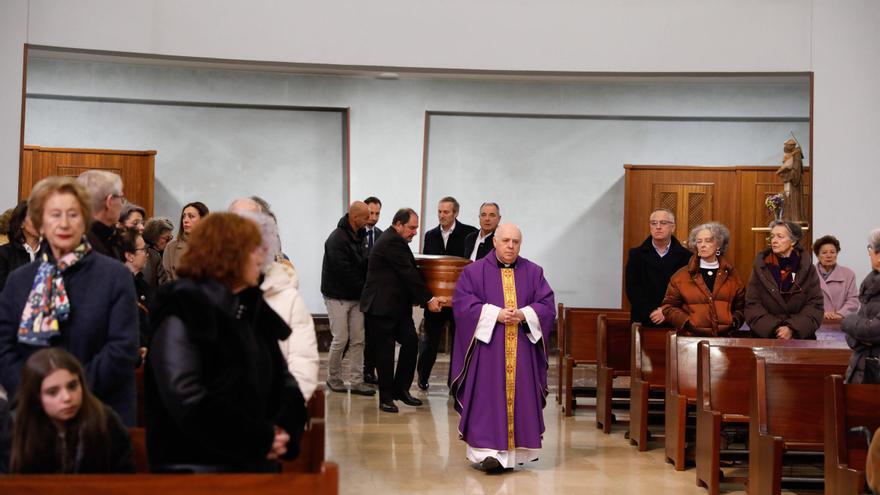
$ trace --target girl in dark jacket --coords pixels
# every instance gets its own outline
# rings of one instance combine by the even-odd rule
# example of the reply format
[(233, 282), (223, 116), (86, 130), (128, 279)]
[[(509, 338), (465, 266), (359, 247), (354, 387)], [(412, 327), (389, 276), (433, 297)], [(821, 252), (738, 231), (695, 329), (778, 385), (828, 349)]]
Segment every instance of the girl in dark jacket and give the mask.
[(22, 372), (22, 382), (18, 392), (13, 433), (10, 471), (14, 473), (119, 473), (134, 472), (129, 434), (118, 415), (92, 395), (87, 388), (82, 366), (74, 356), (60, 348), (47, 348), (30, 355)]
[(841, 325), (841, 330), (847, 334), (847, 342), (854, 351), (846, 375), (846, 383), (877, 383), (877, 373), (865, 373), (866, 369), (873, 371), (880, 370), (880, 335), (880, 228), (872, 232), (869, 237), (868, 254), (871, 262), (872, 270), (862, 282), (859, 295), (861, 305), (858, 312), (845, 317)]
[(775, 221), (770, 224), (770, 248), (759, 253), (754, 263), (752, 275), (747, 288), (745, 313), (746, 321), (753, 333), (760, 337), (786, 339), (815, 339), (815, 333), (823, 321), (824, 311), (824, 301), (816, 268), (811, 261), (810, 252), (797, 247), (803, 236), (801, 226), (789, 221)]
[(714, 336), (728, 336), (736, 332), (743, 323), (743, 311), (745, 303), (745, 291), (744, 286), (733, 266), (724, 256), (729, 244), (730, 232), (724, 225), (717, 223), (707, 223), (694, 228), (690, 233), (688, 245), (696, 252), (688, 264), (675, 273), (670, 280), (662, 306), (664, 318), (683, 335)]

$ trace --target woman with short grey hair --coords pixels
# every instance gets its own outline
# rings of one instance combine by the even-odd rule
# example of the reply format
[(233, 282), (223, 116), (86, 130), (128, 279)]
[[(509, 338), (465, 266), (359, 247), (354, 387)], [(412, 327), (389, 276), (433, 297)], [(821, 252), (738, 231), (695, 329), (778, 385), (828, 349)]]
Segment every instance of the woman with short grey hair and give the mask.
[(724, 255), (729, 245), (730, 235), (728, 228), (716, 221), (696, 226), (689, 234), (688, 245), (694, 253), (687, 266), (681, 268), (671, 277), (661, 308), (666, 321), (676, 328), (680, 335), (713, 336), (734, 336), (744, 321), (743, 311), (745, 302), (745, 292), (744, 285), (734, 267)]
[(824, 311), (824, 300), (816, 267), (812, 264), (810, 251), (798, 246), (804, 235), (800, 225), (790, 221), (773, 221), (770, 225), (769, 248), (759, 253), (754, 261), (752, 275), (747, 288), (745, 313), (746, 321), (753, 333), (760, 337), (784, 339), (815, 339), (815, 333), (823, 321)]
[(880, 229), (876, 229), (869, 234), (867, 250), (872, 270), (866, 277), (860, 287), (859, 300), (861, 305), (857, 313), (851, 314), (844, 318), (840, 328), (847, 334), (847, 342), (854, 351), (846, 375), (846, 383), (880, 383), (880, 317), (880, 269)]

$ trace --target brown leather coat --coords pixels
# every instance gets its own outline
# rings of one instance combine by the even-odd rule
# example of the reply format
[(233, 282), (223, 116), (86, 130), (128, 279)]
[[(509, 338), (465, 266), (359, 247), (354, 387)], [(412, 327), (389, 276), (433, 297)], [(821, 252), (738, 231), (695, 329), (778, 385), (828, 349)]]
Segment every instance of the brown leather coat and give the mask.
[(739, 329), (744, 319), (743, 312), (745, 304), (745, 287), (731, 263), (723, 256), (718, 256), (719, 266), (712, 293), (708, 290), (699, 269), (699, 258), (695, 255), (691, 259), (688, 265), (680, 269), (671, 277), (662, 306), (664, 316), (668, 323), (685, 335), (710, 336), (725, 336)]
[(759, 337), (774, 338), (776, 329), (781, 326), (788, 326), (793, 332), (793, 339), (815, 339), (815, 333), (823, 321), (824, 313), (824, 301), (817, 270), (812, 262), (809, 251), (799, 249), (800, 260), (793, 289), (783, 295), (764, 259), (770, 254), (769, 248), (758, 254), (754, 262), (752, 275), (747, 288), (745, 316), (751, 331)]

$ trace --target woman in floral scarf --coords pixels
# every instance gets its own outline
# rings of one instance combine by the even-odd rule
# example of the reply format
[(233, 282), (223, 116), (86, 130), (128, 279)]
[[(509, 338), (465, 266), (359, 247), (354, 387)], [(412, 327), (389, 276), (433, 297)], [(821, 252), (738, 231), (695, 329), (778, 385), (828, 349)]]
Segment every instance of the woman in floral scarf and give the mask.
[(91, 220), (89, 193), (73, 179), (66, 177), (49, 177), (36, 184), (28, 201), (28, 216), (45, 241), (41, 256), (31, 263), (12, 272), (0, 297), (0, 382), (12, 395), (18, 388), (22, 366), (30, 354), (44, 347), (55, 346), (64, 348), (83, 362), (89, 387), (98, 398), (114, 409), (128, 426), (133, 424), (135, 409), (134, 367), (137, 360), (138, 325), (136, 300), (130, 273), (122, 263), (93, 251), (85, 236), (86, 230)]

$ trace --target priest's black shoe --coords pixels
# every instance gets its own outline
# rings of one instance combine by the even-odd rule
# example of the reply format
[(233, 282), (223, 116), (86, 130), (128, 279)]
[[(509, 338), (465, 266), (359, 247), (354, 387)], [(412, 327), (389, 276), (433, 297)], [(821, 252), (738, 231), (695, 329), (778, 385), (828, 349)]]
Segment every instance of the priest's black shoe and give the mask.
[(379, 409), (384, 412), (393, 413), (398, 413), (398, 407), (392, 402), (394, 401), (390, 401), (388, 402), (380, 402)]
[(418, 399), (413, 397), (409, 392), (404, 392), (401, 394), (394, 395), (394, 399), (402, 401), (405, 404), (411, 406), (422, 406), (422, 401)]
[(486, 457), (479, 465), (479, 469), (489, 474), (498, 474), (502, 473), (506, 470), (497, 459), (493, 457)]

